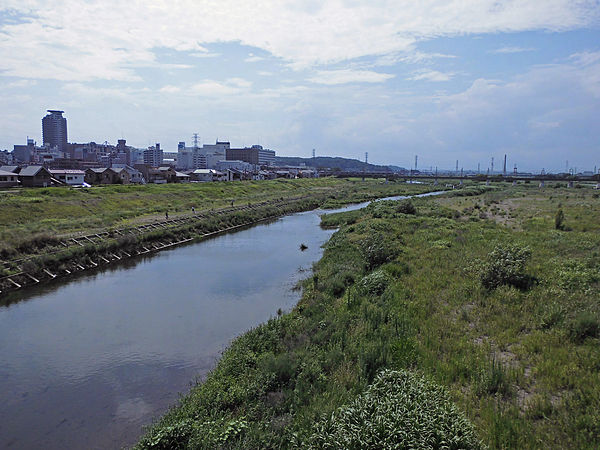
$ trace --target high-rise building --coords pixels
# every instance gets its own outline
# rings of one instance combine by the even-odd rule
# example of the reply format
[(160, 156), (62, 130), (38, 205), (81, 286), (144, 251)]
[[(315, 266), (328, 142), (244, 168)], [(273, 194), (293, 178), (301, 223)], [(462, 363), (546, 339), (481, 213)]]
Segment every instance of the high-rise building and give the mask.
[(160, 146), (160, 143), (156, 143), (155, 146), (151, 146), (144, 150), (143, 155), (143, 162), (148, 165), (152, 167), (159, 167), (163, 162), (163, 151)]
[(53, 110), (48, 110), (49, 114), (42, 118), (42, 124), (43, 144), (48, 144), (52, 147), (57, 147), (59, 151), (67, 151), (67, 121), (62, 115), (65, 111)]

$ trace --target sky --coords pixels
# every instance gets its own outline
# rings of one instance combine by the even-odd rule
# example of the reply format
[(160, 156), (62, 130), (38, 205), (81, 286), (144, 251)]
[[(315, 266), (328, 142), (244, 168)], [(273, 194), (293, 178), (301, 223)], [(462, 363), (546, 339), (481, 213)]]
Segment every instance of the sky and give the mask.
[(494, 158), (498, 169), (506, 153), (509, 169), (559, 171), (574, 167), (579, 171), (600, 167), (600, 0), (394, 0), (257, 0), (83, 1), (3, 0), (0, 6), (0, 96), (3, 111), (0, 123), (0, 150), (24, 143), (28, 136), (41, 143), (41, 119), (48, 109), (64, 109), (70, 142), (114, 142), (124, 137), (129, 145), (143, 148), (158, 142), (165, 151), (176, 151), (179, 140), (190, 144), (194, 132), (203, 144), (226, 139), (235, 147), (257, 144), (276, 150), (278, 155), (310, 157), (314, 148), (318, 156), (338, 156), (363, 159), (367, 151), (370, 163), (412, 167), (417, 154), (419, 169), (460, 167), (485, 170)]

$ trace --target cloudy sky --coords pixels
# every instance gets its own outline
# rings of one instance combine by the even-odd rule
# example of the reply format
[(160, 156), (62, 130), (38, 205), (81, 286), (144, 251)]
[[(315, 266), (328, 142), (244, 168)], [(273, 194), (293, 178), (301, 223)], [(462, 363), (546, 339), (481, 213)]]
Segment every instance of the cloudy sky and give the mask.
[(226, 139), (236, 146), (259, 143), (284, 155), (309, 156), (314, 147), (318, 155), (364, 158), (364, 151), (369, 151), (369, 162), (410, 166), (419, 154), (419, 167), (454, 167), (456, 159), (463, 168), (489, 167), (491, 156), (498, 162), (507, 154), (510, 168), (562, 171), (567, 166), (591, 170), (600, 164), (600, 2), (596, 0), (368, 0), (245, 1), (241, 0), (100, 1), (64, 0), (57, 2), (31, 0), (3, 0), (0, 6), (0, 96), (4, 110), (0, 124), (0, 149), (10, 149), (30, 136), (41, 142), (41, 119), (47, 109), (64, 109), (71, 142), (114, 142), (123, 136), (131, 146), (144, 147), (159, 141), (165, 150), (175, 150), (179, 140), (190, 144), (192, 133), (198, 132), (203, 144)]

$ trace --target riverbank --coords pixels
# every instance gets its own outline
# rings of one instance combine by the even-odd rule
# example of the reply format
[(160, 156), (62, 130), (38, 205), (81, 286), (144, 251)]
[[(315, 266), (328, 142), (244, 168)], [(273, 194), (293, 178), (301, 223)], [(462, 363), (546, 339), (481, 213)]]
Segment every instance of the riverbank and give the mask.
[(315, 265), (313, 276), (304, 282), (302, 299), (294, 310), (237, 338), (223, 355), (214, 371), (151, 428), (137, 446), (141, 448), (213, 447), (248, 448), (357, 446), (402, 431), (408, 438), (424, 434), (404, 411), (415, 410), (410, 398), (393, 399), (407, 408), (387, 409), (385, 399), (397, 395), (399, 383), (409, 392), (416, 386), (425, 386), (419, 403), (421, 417), (428, 416), (434, 426), (427, 434), (469, 449), (479, 447), (479, 439), (492, 448), (528, 448), (533, 447), (588, 448), (600, 439), (600, 351), (597, 343), (600, 331), (600, 263), (600, 203), (597, 193), (583, 189), (546, 189), (505, 187), (490, 192), (397, 202), (378, 202), (362, 210), (325, 217), (323, 224), (340, 227), (326, 246), (322, 260)]
[[(225, 183), (219, 195), (209, 201), (212, 206), (236, 193), (238, 206), (207, 210), (202, 208), (209, 203), (198, 203), (193, 212), (179, 212), (182, 202), (191, 202), (214, 190), (209, 184), (200, 184), (191, 188), (187, 186), (165, 187), (166, 194), (181, 196), (169, 218), (151, 221), (145, 215), (135, 216), (125, 222), (125, 226), (100, 229), (85, 228), (77, 234), (57, 235), (49, 233), (20, 234), (18, 240), (14, 236), (21, 225), (16, 221), (2, 233), (13, 238), (3, 242), (0, 254), (4, 259), (0, 265), (0, 294), (42, 282), (67, 277), (72, 274), (140, 255), (161, 250), (202, 238), (294, 212), (361, 201), (384, 196), (432, 191), (432, 186), (417, 186), (369, 180), (365, 181), (329, 179), (325, 180), (285, 180), (274, 182), (259, 182), (240, 188), (240, 183)], [(25, 225), (34, 231), (48, 221), (49, 209), (54, 215), (59, 198), (67, 198), (66, 203), (73, 203), (73, 197), (84, 196), (83, 204), (91, 201), (86, 195), (100, 196), (97, 209), (103, 212), (97, 220), (110, 221), (110, 207), (114, 202), (112, 190), (98, 192), (89, 190), (77, 191), (67, 188), (57, 191), (52, 188), (40, 192), (48, 196), (37, 215), (32, 211)], [(156, 186), (119, 186), (117, 192), (129, 193), (120, 200), (121, 208), (127, 209), (129, 198), (143, 194), (147, 196), (157, 191)], [(14, 198), (4, 199), (3, 220), (7, 220), (15, 208), (27, 207), (27, 202), (20, 204)], [(87, 222), (76, 219), (76, 210), (62, 220), (73, 229), (79, 229)], [(32, 189), (21, 192), (21, 200), (41, 191)], [(268, 192), (269, 200), (257, 202), (258, 195), (255, 190), (261, 193)], [(163, 199), (159, 196), (148, 208), (156, 208)]]

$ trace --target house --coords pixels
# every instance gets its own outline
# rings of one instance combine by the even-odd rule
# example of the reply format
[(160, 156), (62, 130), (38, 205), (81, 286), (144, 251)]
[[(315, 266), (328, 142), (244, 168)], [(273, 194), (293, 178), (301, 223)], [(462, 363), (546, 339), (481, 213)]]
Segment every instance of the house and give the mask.
[(7, 172), (11, 172), (12, 173), (17, 174), (20, 172), (21, 168), (20, 166), (14, 165), (3, 165), (5, 166), (0, 166), (0, 170)]
[(109, 168), (90, 168), (85, 171), (85, 182), (92, 185), (105, 184), (114, 184), (118, 183), (119, 178), (116, 172)]
[(52, 181), (52, 175), (45, 167), (41, 166), (27, 166), (19, 171), (18, 177), (20, 182), (23, 187), (47, 187), (51, 185)]
[(130, 184), (131, 182), (131, 177), (128, 171), (123, 167), (115, 168), (114, 167), (110, 169), (115, 172), (119, 184)]
[(197, 169), (190, 173), (191, 180), (194, 181), (203, 182), (222, 181), (226, 179), (226, 174), (223, 173), (214, 169)]
[(9, 187), (18, 186), (19, 182), (18, 177), (18, 175), (12, 172), (1, 170), (0, 171), (0, 187)]
[(123, 169), (127, 171), (129, 175), (130, 183), (145, 184), (145, 180), (142, 172), (126, 164), (115, 164), (113, 163), (111, 169), (118, 173), (119, 169)]
[(235, 169), (227, 169), (227, 181), (238, 181), (251, 179), (251, 174), (247, 172), (245, 172)]
[(49, 169), (49, 171), (52, 175), (53, 178), (65, 184), (70, 185), (80, 186), (84, 185), (85, 181), (85, 172), (81, 170), (71, 169)]
[(190, 175), (180, 172), (176, 171), (175, 174), (175, 175), (177, 182), (181, 182), (185, 183), (186, 182), (190, 182), (191, 178)]

